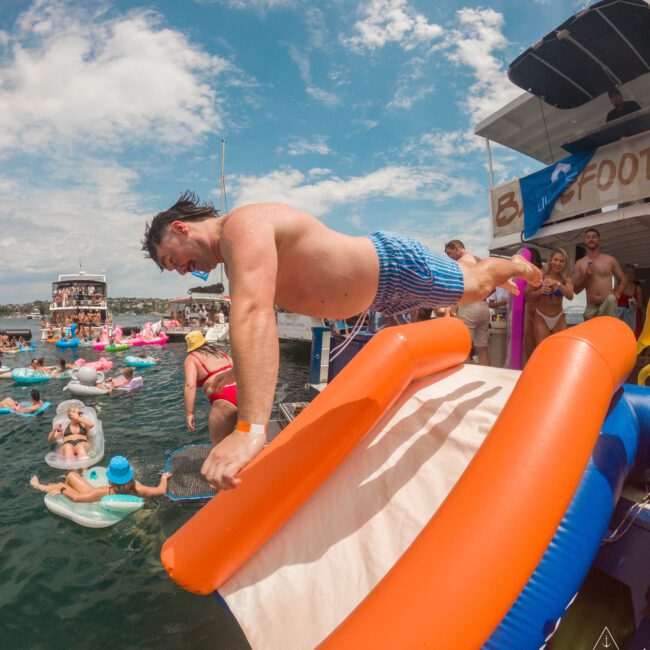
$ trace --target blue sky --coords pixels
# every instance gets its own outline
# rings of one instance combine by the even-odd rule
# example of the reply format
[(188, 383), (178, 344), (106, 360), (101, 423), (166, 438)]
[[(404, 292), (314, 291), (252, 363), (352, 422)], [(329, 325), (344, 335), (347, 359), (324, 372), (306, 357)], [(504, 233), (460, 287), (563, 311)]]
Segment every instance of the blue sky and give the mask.
[[(220, 139), (226, 139), (227, 208), (258, 201), (284, 201), (310, 212), (334, 229), (359, 236), (381, 228), (408, 233), (439, 250), (448, 238), (460, 237), (474, 253), (485, 255), (489, 231), (485, 143), (471, 134), (476, 123), (521, 93), (506, 78), (507, 63), (585, 4), (577, 1), (496, 2), (393, 0), (333, 0), (316, 3), (298, 0), (181, 0), (84, 2), (3, 0), (0, 26), (0, 303), (46, 299), (57, 274), (76, 270), (107, 271), (111, 296), (182, 296), (197, 280), (159, 272), (152, 262), (144, 259), (139, 244), (146, 221), (175, 202), (182, 191), (190, 189), (219, 206)], [(497, 181), (508, 180), (538, 168), (537, 162), (498, 148), (493, 152)]]

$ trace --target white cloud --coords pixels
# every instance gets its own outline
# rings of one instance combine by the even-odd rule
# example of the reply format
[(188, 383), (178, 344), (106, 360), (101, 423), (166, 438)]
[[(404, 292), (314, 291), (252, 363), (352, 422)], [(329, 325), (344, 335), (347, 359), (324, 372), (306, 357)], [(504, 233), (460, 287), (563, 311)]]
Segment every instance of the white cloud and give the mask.
[(416, 102), (422, 99), (433, 92), (434, 88), (433, 84), (425, 84), (428, 79), (427, 71), (428, 61), (420, 57), (415, 57), (409, 61), (407, 68), (407, 72), (400, 76), (397, 83), (397, 89), (394, 97), (388, 105), (388, 108), (409, 109)]
[(459, 130), (449, 131), (435, 129), (416, 137), (408, 140), (403, 149), (403, 153), (408, 156), (413, 157), (421, 163), (461, 157), (475, 154), (486, 149), (483, 139), (477, 136), (471, 130), (463, 131)]
[(221, 4), (225, 5), (232, 9), (243, 10), (247, 10), (251, 9), (263, 13), (268, 10), (278, 9), (288, 7), (292, 7), (297, 5), (297, 0), (219, 0)]
[(521, 90), (508, 80), (504, 67), (494, 53), (507, 48), (508, 42), (502, 32), (504, 22), (503, 15), (491, 9), (476, 9), (466, 8), (457, 11), (458, 27), (451, 30), (445, 40), (446, 55), (448, 59), (459, 66), (467, 66), (475, 77), (475, 82), (470, 86), (468, 95), (462, 106), (475, 124), (521, 94)]
[(317, 101), (328, 106), (334, 106), (340, 104), (340, 98), (335, 94), (315, 86), (312, 82), (310, 61), (308, 56), (301, 53), (294, 45), (289, 45), (289, 53), (291, 58), (297, 66), (301, 76), (305, 84), (307, 94)]
[(186, 145), (223, 126), (222, 95), (215, 90), (215, 80), (235, 70), (225, 59), (205, 53), (179, 32), (162, 27), (156, 14), (142, 10), (112, 19), (104, 11), (90, 9), (71, 2), (38, 0), (20, 18), (0, 61), (0, 148), (36, 152), (48, 146), (83, 144), (87, 147), (115, 146), (126, 137), (131, 142), (155, 141), (162, 144)]
[(301, 171), (291, 168), (280, 169), (259, 177), (242, 175), (232, 176), (228, 179), (235, 205), (267, 201), (283, 202), (305, 210), (318, 217), (324, 216), (334, 207), (359, 203), (376, 198), (400, 199), (409, 201), (428, 200), (442, 205), (453, 197), (477, 195), (481, 188), (473, 181), (440, 173), (433, 167), (388, 166), (365, 175), (343, 179), (334, 175), (311, 182)]
[[(291, 156), (296, 156), (315, 153), (321, 155), (327, 155), (332, 151), (327, 143), (327, 137), (323, 135), (319, 135), (310, 140), (302, 138), (291, 142), (286, 148), (286, 153)], [(284, 148), (280, 148), (279, 151), (284, 151)]]
[(111, 295), (182, 295), (192, 282), (170, 274), (160, 275), (154, 263), (144, 258), (140, 246), (145, 224), (162, 207), (146, 208), (150, 201), (139, 195), (133, 189), (138, 179), (138, 173), (116, 162), (78, 156), (45, 163), (42, 175), (27, 180), (20, 177), (6, 178), (0, 185), (0, 257), (3, 270), (3, 281), (0, 291), (0, 302), (24, 302), (24, 297), (47, 299), (50, 286), (58, 274), (77, 270), (79, 260), (87, 272), (97, 272), (107, 268)]
[(405, 50), (411, 50), (418, 46), (427, 44), (441, 36), (443, 29), (438, 25), (428, 22), (427, 18), (409, 6), (407, 0), (371, 0), (361, 8), (363, 19), (356, 22), (353, 28), (354, 35), (344, 38), (343, 42), (354, 51), (374, 50), (382, 48), (388, 43), (395, 43), (399, 45)]

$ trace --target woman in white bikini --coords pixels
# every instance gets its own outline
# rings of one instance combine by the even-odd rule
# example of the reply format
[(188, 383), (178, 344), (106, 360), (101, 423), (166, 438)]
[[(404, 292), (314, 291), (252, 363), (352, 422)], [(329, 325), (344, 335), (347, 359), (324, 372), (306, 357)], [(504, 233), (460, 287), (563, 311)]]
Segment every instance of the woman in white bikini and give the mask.
[(571, 270), (567, 253), (561, 247), (553, 250), (543, 270), (542, 285), (536, 289), (530, 288), (529, 295), (537, 298), (536, 308), (534, 318), (534, 325), (535, 342), (538, 346), (543, 339), (554, 333), (564, 330), (567, 326), (563, 310), (563, 299), (572, 300), (574, 295)]

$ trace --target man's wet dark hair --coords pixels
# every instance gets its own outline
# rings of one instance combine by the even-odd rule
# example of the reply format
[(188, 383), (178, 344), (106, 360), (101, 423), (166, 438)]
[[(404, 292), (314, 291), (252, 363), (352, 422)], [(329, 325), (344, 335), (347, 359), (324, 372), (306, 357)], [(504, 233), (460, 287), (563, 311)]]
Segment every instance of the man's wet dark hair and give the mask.
[(455, 248), (459, 247), (460, 248), (465, 249), (465, 247), (462, 241), (458, 239), (455, 239), (451, 240), (445, 244), (445, 250), (448, 248)]
[(41, 399), (39, 390), (35, 389), (32, 389), (31, 393), (31, 397), (33, 401), (40, 401), (40, 399)]
[(600, 234), (598, 230), (595, 228), (588, 228), (585, 232), (585, 236), (590, 232), (595, 232), (599, 239), (600, 238)]
[(200, 221), (210, 218), (214, 218), (219, 216), (218, 212), (210, 202), (201, 203), (194, 192), (187, 190), (182, 194), (177, 202), (167, 210), (157, 214), (153, 219), (151, 224), (147, 223), (145, 227), (144, 237), (142, 241), (142, 251), (160, 267), (156, 248), (160, 244), (167, 227), (175, 221)]

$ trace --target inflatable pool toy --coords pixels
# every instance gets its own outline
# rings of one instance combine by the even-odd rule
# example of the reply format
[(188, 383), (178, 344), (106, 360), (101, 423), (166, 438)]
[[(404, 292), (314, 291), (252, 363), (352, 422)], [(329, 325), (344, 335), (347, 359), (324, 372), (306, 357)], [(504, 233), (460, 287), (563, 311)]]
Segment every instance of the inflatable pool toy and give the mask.
[[(45, 506), (53, 513), (68, 519), (82, 526), (93, 528), (103, 528), (111, 526), (121, 521), (134, 511), (144, 506), (144, 500), (138, 497), (132, 497), (140, 502), (135, 502), (131, 499), (131, 506), (121, 509), (116, 504), (120, 501), (113, 496), (109, 498), (105, 497), (98, 503), (76, 503), (68, 499), (64, 495), (58, 494), (56, 495), (44, 495)], [(94, 467), (84, 471), (81, 475), (95, 487), (102, 487), (108, 485), (108, 480), (106, 476), (106, 467)], [(107, 499), (105, 507), (103, 504), (103, 499)]]
[(65, 370), (67, 371), (60, 372), (53, 378), (60, 379), (67, 379), (71, 378), (71, 370)]
[(28, 368), (16, 368), (11, 371), (12, 378), (16, 383), (27, 384), (42, 383), (50, 380), (50, 375), (46, 373), (35, 371)]
[(26, 346), (19, 346), (19, 352), (31, 352), (35, 350), (36, 348), (34, 344), (30, 342), (30, 345)]
[[(616, 318), (600, 317), (546, 338), (522, 371), (463, 365), (470, 348), (469, 330), (454, 319), (441, 319), (381, 330), (306, 409), (241, 472), (238, 489), (219, 493), (164, 543), (160, 558), (173, 580), (196, 594), (218, 591), (253, 646), (284, 647), (290, 634), (293, 646), (334, 648), (389, 647), (540, 648), (574, 596), (597, 554), (623, 483), (650, 432), (650, 390), (632, 386), (620, 387), (634, 365), (634, 338), (630, 328)], [(314, 600), (330, 593), (334, 606), (320, 609)], [(468, 446), (474, 450), (460, 463), (457, 451)], [(544, 403), (531, 419), (531, 409), (543, 392)]]
[(95, 342), (92, 340), (80, 340), (78, 344), (78, 347), (87, 347), (92, 348)]
[(46, 342), (52, 344), (57, 343), (60, 339), (60, 337), (51, 337), (46, 339)]
[(69, 421), (67, 412), (70, 407), (83, 408), (83, 417), (93, 422), (93, 427), (88, 433), (88, 438), (90, 445), (90, 450), (88, 456), (81, 458), (67, 459), (59, 452), (63, 441), (56, 441), (54, 450), (45, 455), (45, 462), (50, 466), (58, 469), (71, 470), (87, 468), (99, 462), (104, 454), (104, 440), (102, 424), (98, 418), (94, 408), (86, 406), (80, 400), (72, 399), (60, 403), (57, 408), (57, 413), (53, 420), (52, 427), (60, 424), (67, 428)]
[(4, 366), (0, 366), (0, 376), (5, 375), (5, 374), (10, 375), (12, 369), (10, 367)]
[(108, 370), (113, 368), (113, 361), (105, 357), (101, 357), (101, 358), (95, 361), (91, 362), (87, 362), (81, 358), (76, 360), (73, 364), (74, 368), (79, 368), (83, 366), (94, 368), (98, 371)]
[(79, 343), (79, 339), (75, 337), (69, 340), (61, 339), (56, 342), (56, 347), (61, 348), (76, 348)]
[(110, 344), (105, 346), (104, 350), (107, 352), (116, 352), (123, 351), (129, 349), (129, 345), (124, 343), (122, 344)]
[(118, 325), (113, 329), (112, 334), (113, 339), (117, 342), (120, 342), (123, 336), (123, 332), (122, 327)]
[(123, 392), (130, 392), (137, 389), (142, 388), (144, 384), (144, 379), (140, 376), (134, 376), (128, 384), (121, 386), (117, 387), (115, 390)]
[(98, 385), (104, 383), (104, 373), (96, 371), (94, 367), (86, 365), (79, 368), (75, 368), (72, 372), (72, 379), (63, 390), (67, 390), (72, 394), (78, 396), (95, 396), (104, 395), (109, 392), (107, 388), (103, 388)]
[[(51, 402), (43, 402), (40, 408), (35, 411), (26, 413), (13, 411), (14, 410), (4, 407), (0, 409), (0, 414), (11, 414), (23, 417), (32, 417), (41, 414), (51, 406)], [(30, 402), (24, 402), (19, 405), (25, 407), (32, 405)]]
[(150, 358), (145, 358), (134, 356), (127, 356), (124, 360), (126, 366), (137, 367), (149, 367), (157, 365), (158, 361)]

